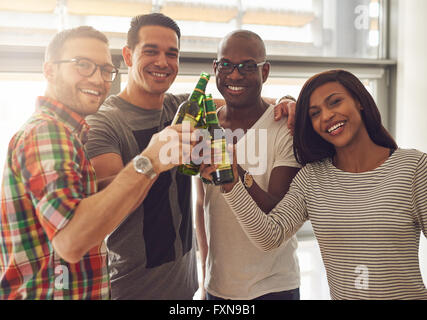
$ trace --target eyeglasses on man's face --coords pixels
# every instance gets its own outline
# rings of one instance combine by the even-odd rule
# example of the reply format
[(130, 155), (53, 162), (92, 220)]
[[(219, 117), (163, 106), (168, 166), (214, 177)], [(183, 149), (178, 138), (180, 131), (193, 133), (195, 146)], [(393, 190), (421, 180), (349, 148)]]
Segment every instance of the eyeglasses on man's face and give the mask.
[(245, 62), (237, 64), (234, 64), (230, 62), (221, 60), (214, 60), (214, 62), (216, 66), (219, 73), (224, 74), (231, 74), (237, 67), (237, 69), (241, 75), (244, 75), (252, 73), (256, 71), (257, 71), (258, 67), (263, 66), (263, 65), (268, 62), (264, 61), (259, 63), (253, 62)]
[(87, 58), (75, 58), (68, 60), (60, 60), (52, 62), (56, 64), (67, 63), (73, 63), (79, 74), (84, 77), (91, 77), (96, 71), (99, 66), (99, 70), (100, 68), (102, 78), (104, 81), (111, 82), (115, 79), (119, 71), (115, 66), (109, 64), (101, 65), (97, 64), (91, 60)]

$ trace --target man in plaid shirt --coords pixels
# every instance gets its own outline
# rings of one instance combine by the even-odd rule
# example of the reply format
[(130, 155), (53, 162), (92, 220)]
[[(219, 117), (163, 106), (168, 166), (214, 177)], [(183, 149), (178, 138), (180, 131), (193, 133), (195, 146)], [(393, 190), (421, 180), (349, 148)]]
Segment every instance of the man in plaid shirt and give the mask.
[[(94, 170), (84, 149), (88, 127), (83, 117), (95, 113), (103, 102), (118, 71), (113, 65), (105, 35), (90, 27), (80, 27), (58, 33), (48, 46), (43, 71), (48, 83), (45, 96), (37, 99), (35, 113), (14, 136), (9, 145), (7, 160), (4, 170), (1, 195), (0, 238), (0, 300), (9, 299), (109, 299), (109, 283), (106, 262), (106, 251), (103, 241), (144, 198), (158, 174), (173, 167), (173, 163), (162, 163), (159, 158), (159, 149), (167, 143), (169, 148), (182, 146), (179, 140), (172, 142), (160, 140), (161, 133), (154, 135), (148, 147), (118, 174), (108, 187), (97, 193), (97, 183)], [(181, 135), (181, 125), (164, 129)]]

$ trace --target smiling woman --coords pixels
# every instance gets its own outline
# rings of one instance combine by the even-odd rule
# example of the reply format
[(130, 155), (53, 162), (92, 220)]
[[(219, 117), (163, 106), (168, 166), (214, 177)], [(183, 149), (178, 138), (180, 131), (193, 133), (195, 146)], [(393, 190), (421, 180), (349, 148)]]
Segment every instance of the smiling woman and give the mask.
[[(340, 83), (334, 82), (330, 82), (318, 87), (312, 94), (310, 100), (310, 109), (309, 113), (313, 128), (317, 134), (325, 140), (337, 147), (341, 148), (355, 139), (361, 139), (368, 138), (367, 132), (361, 118), (361, 107), (359, 102), (355, 101), (345, 88)], [(355, 136), (357, 133), (359, 136)]]
[(307, 81), (302, 90), (297, 103), (296, 124), (294, 147), (299, 162), (305, 165), (294, 179), (288, 193), (272, 211), (266, 214), (259, 209), (241, 182), (226, 187), (230, 192), (224, 195), (246, 233), (258, 247), (267, 251), (275, 249), (290, 238), (307, 219), (311, 221), (319, 244), (326, 270), (332, 299), (427, 299), (427, 292), (421, 276), (418, 255), (420, 231), (427, 237), (427, 154), (414, 150), (397, 149), (396, 143), (382, 126), (378, 110), (372, 98), (359, 80), (351, 73), (341, 70), (334, 70), (316, 75)]
[[(332, 70), (314, 76), (305, 83), (298, 100), (297, 107), (296, 127), (294, 145), (297, 159), (302, 165), (335, 156), (337, 149), (352, 141), (356, 134), (361, 134), (360, 139), (356, 139), (359, 149), (364, 147), (368, 144), (395, 150), (398, 146), (382, 124), (380, 113), (373, 98), (361, 81), (350, 73), (342, 70)], [(340, 113), (344, 108), (352, 114), (345, 116)], [(337, 125), (339, 131), (327, 132)], [(347, 134), (347, 139), (341, 138)], [(350, 148), (351, 152), (355, 152), (353, 148)]]

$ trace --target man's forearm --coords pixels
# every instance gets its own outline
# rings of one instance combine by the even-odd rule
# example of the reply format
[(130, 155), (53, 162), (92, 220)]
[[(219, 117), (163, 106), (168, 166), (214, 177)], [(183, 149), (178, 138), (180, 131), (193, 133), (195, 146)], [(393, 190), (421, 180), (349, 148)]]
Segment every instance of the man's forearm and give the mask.
[(202, 183), (200, 179), (195, 178), (194, 184), (192, 184), (196, 186), (196, 194), (197, 194), (195, 206), (195, 216), (196, 234), (200, 256), (201, 267), (202, 271), (202, 287), (203, 287), (205, 276), (205, 270), (208, 248), (208, 244), (206, 234), (204, 214), (204, 199), (205, 195)]
[[(71, 219), (65, 227), (56, 234), (52, 241), (53, 246), (58, 254), (65, 260), (69, 262), (77, 262), (92, 248), (100, 244), (108, 234), (112, 232), (129, 213), (141, 203), (152, 185), (155, 177), (181, 163), (184, 157), (179, 158), (179, 163), (168, 161), (164, 162), (160, 157), (162, 149), (167, 146), (170, 150), (178, 150), (191, 149), (190, 142), (182, 140), (185, 134), (191, 135), (194, 130), (193, 126), (189, 128), (179, 125), (175, 125), (165, 128), (160, 132), (153, 135), (147, 147), (140, 155), (143, 162), (137, 161), (138, 169), (134, 167), (134, 161), (129, 162), (105, 189), (81, 201), (77, 207)], [(138, 173), (137, 169), (142, 172), (146, 172), (148, 174)]]
[(196, 220), (195, 218), (196, 226), (196, 234), (198, 245), (199, 250), (201, 267), (202, 275), (201, 280), (202, 278), (202, 288), (204, 285), (204, 283), (206, 271), (206, 264), (208, 249), (208, 245), (206, 235), (205, 225), (204, 221), (203, 212), (196, 214)]
[(77, 262), (92, 248), (100, 244), (108, 234), (112, 232), (120, 223), (136, 206), (140, 204), (147, 191), (152, 184), (152, 180), (145, 175), (136, 172), (131, 163), (126, 166), (106, 188), (98, 193), (82, 200), (76, 209), (74, 215), (71, 220), (53, 239), (53, 245), (58, 254), (65, 260), (72, 263)]
[(98, 192), (104, 189), (115, 179), (116, 175), (115, 175), (100, 179), (97, 180), (97, 184)]

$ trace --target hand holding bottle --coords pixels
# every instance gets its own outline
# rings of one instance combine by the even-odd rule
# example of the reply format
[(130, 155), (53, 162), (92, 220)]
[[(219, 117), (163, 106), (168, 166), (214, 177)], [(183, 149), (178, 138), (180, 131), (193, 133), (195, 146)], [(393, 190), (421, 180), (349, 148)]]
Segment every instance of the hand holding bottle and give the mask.
[[(187, 101), (185, 101), (180, 105), (174, 118), (172, 122), (173, 125), (182, 123), (187, 122), (191, 123), (195, 128), (205, 128), (204, 111), (204, 100), (206, 87), (208, 82), (210, 78), (209, 74), (202, 72), (200, 76), (199, 80), (195, 88)], [(197, 175), (199, 172), (199, 166), (191, 162), (186, 162), (177, 169), (180, 173), (188, 175)]]
[(212, 172), (212, 182), (216, 185), (228, 184), (234, 180), (233, 171), (231, 165), (230, 157), (227, 151), (227, 141), (225, 131), (219, 124), (216, 107), (211, 94), (207, 95), (205, 100), (207, 129), (209, 132), (211, 144), (210, 152), (212, 155), (213, 164), (217, 164), (216, 171)]
[[(235, 145), (230, 144), (226, 146), (229, 159), (233, 159), (231, 162), (232, 173), (233, 179), (227, 183), (221, 185), (222, 192), (227, 193), (233, 189), (234, 185), (238, 182), (239, 176), (238, 170), (237, 157), (235, 147)], [(203, 162), (200, 167), (200, 175), (206, 184), (208, 181), (213, 185), (213, 174), (218, 171), (219, 165), (212, 161), (207, 161), (209, 163)], [(217, 154), (212, 154), (212, 158), (222, 156), (218, 150)]]
[(154, 171), (158, 174), (162, 172), (167, 171), (178, 165), (183, 164), (189, 157), (195, 144), (194, 140), (192, 136), (195, 130), (193, 126), (188, 124), (179, 124), (166, 127), (161, 131), (153, 135), (146, 149), (140, 154), (147, 157), (151, 160)]

